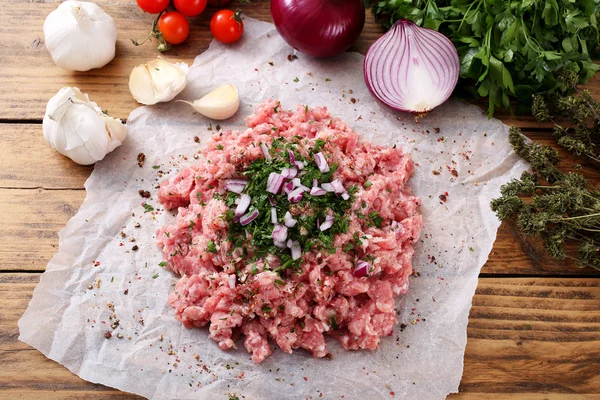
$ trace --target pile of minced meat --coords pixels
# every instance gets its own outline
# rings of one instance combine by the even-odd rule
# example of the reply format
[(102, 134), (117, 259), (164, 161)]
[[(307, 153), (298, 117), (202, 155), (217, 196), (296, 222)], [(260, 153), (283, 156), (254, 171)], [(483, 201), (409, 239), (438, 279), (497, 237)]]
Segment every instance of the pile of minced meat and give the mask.
[(242, 132), (228, 131), (214, 133), (201, 152), (203, 156), (197, 164), (183, 169), (160, 185), (159, 200), (168, 209), (178, 208), (175, 222), (157, 230), (157, 240), (170, 270), (182, 276), (168, 299), (178, 318), (187, 328), (209, 326), (210, 337), (224, 350), (233, 348), (242, 333), (245, 347), (257, 364), (272, 353), (270, 338), (286, 353), (301, 347), (316, 357), (327, 356), (326, 334), (338, 340), (345, 349), (376, 349), (382, 336), (390, 336), (397, 321), (394, 298), (407, 291), (414, 245), (422, 229), (422, 218), (418, 211), (420, 199), (411, 195), (406, 185), (415, 168), (411, 158), (400, 149), (373, 145), (364, 141), (341, 120), (331, 117), (325, 108), (298, 106), (295, 111), (284, 110), (276, 100), (268, 100), (255, 108), (255, 113), (246, 119), (248, 129)]

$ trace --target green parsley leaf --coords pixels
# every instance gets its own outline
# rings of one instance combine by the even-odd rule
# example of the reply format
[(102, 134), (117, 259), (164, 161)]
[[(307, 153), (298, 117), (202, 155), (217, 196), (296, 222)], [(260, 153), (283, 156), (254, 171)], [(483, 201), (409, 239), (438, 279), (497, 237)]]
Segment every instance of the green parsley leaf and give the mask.
[(145, 211), (144, 211), (145, 213), (154, 211), (154, 207), (151, 204), (145, 203), (144, 202), (143, 207)]
[(159, 274), (157, 273), (153, 275), (152, 278), (153, 279), (154, 279), (158, 278)]
[(209, 240), (207, 244), (207, 251), (211, 253), (217, 253), (217, 249), (215, 243), (211, 240)]

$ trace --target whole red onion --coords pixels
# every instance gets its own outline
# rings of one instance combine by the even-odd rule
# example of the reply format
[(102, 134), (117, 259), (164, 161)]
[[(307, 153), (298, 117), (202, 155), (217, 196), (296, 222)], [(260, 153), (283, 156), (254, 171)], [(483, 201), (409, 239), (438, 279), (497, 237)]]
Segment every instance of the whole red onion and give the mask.
[(299, 51), (315, 57), (326, 57), (335, 55), (348, 49), (358, 38), (363, 28), (365, 20), (365, 11), (362, 0), (271, 0), (271, 11), (273, 20), (277, 30), (287, 43)]

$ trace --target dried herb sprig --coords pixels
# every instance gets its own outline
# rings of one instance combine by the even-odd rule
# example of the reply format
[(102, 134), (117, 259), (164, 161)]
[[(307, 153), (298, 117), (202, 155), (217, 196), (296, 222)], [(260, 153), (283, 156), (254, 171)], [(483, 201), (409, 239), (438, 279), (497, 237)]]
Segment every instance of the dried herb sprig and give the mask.
[[(559, 168), (560, 159), (555, 149), (535, 143), (528, 143), (518, 128), (511, 127), (509, 137), (510, 143), (518, 154), (532, 164), (533, 173), (524, 172), (520, 179), (511, 181), (501, 187), (501, 197), (493, 200), (491, 206), (500, 220), (515, 220), (518, 228), (523, 234), (540, 238), (548, 254), (556, 259), (575, 258), (579, 267), (590, 266), (600, 270), (600, 190), (590, 185), (583, 175), (576, 173), (563, 173)], [(576, 257), (568, 255), (564, 245), (568, 242), (578, 243), (578, 252)]]

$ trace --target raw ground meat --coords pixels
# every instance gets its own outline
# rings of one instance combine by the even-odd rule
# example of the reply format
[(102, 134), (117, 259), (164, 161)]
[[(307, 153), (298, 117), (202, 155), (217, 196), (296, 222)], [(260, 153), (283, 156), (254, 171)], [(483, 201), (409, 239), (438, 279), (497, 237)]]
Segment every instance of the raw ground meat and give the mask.
[[(415, 169), (411, 158), (400, 149), (373, 145), (364, 141), (342, 121), (331, 117), (325, 108), (307, 108), (299, 105), (295, 112), (282, 109), (276, 100), (268, 100), (256, 107), (254, 114), (246, 118), (248, 129), (243, 132), (228, 131), (214, 134), (203, 150), (203, 158), (195, 165), (183, 169), (160, 185), (159, 200), (168, 209), (178, 207), (175, 223), (158, 229), (157, 239), (169, 269), (182, 276), (168, 299), (178, 318), (187, 328), (209, 326), (209, 335), (223, 351), (236, 346), (236, 339), (243, 333), (245, 347), (257, 364), (272, 353), (269, 337), (285, 352), (300, 348), (310, 351), (314, 357), (325, 357), (328, 352), (324, 333), (336, 338), (345, 349), (377, 349), (382, 336), (390, 336), (396, 323), (395, 297), (407, 291), (412, 268), (413, 245), (418, 239), (422, 226), (422, 218), (418, 213), (420, 199), (411, 195), (405, 184)], [(278, 136), (286, 138), (301, 137), (313, 142), (317, 139), (327, 140), (323, 150), (330, 164), (339, 163), (335, 176), (346, 186), (357, 185), (358, 189), (348, 213), (350, 223), (347, 233), (335, 236), (336, 253), (318, 252), (303, 252), (301, 271), (282, 277), (273, 271), (280, 263), (275, 255), (251, 262), (227, 240), (228, 224), (223, 215), (230, 209), (216, 194), (225, 194), (224, 180), (239, 177), (252, 161), (264, 157), (259, 143), (269, 144)], [(370, 260), (371, 269), (367, 276), (358, 278), (353, 275), (357, 257), (343, 251), (344, 246), (357, 235), (362, 238), (359, 253)], [(376, 211), (383, 221), (381, 228), (368, 224), (366, 218), (358, 218), (357, 211), (362, 216)], [(206, 249), (213, 242), (215, 253)]]

